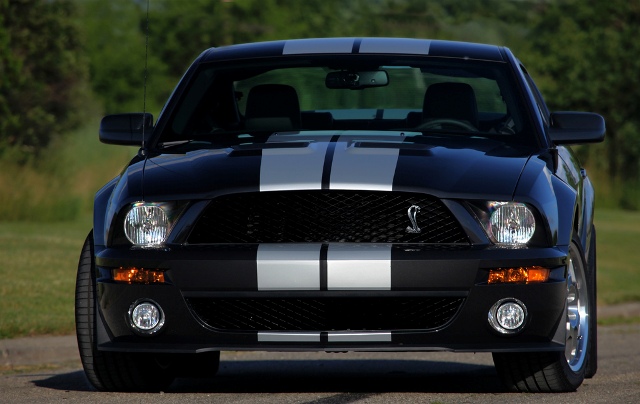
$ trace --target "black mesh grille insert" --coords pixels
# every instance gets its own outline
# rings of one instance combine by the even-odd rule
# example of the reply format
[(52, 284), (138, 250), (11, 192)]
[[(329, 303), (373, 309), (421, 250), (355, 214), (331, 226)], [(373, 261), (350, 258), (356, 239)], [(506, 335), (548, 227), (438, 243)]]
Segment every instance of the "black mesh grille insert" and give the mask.
[[(188, 244), (226, 243), (277, 243), (300, 242), (429, 243), (468, 243), (465, 233), (448, 209), (436, 198), (426, 195), (394, 192), (348, 191), (292, 191), (232, 194), (213, 199), (200, 218), (189, 237)], [(411, 225), (407, 212), (412, 205), (420, 206), (416, 224), (421, 228), (421, 233), (410, 233), (405, 230)]]
[(461, 297), (359, 297), (328, 297), (324, 298), (186, 298), (193, 313), (207, 326), (219, 330), (242, 331), (322, 331), (345, 330), (402, 330), (413, 329), (426, 330), (439, 328), (447, 324), (457, 312), (465, 299)]

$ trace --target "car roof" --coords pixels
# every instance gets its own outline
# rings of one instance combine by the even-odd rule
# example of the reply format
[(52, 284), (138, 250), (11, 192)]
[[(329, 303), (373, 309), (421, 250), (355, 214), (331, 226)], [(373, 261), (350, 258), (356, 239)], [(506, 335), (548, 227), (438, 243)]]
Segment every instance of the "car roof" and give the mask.
[(378, 54), (401, 55), (411, 55), (473, 59), (503, 62), (507, 60), (504, 52), (505, 48), (495, 45), (439, 40), (400, 38), (310, 38), (240, 44), (208, 49), (207, 51), (203, 52), (201, 62), (254, 58), (265, 58), (282, 56), (336, 54), (347, 54), (374, 55)]

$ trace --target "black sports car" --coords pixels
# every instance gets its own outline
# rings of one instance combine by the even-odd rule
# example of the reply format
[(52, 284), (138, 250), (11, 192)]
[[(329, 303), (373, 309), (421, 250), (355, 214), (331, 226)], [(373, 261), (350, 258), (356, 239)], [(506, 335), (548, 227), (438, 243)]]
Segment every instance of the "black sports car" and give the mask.
[(79, 265), (76, 295), (77, 335), (84, 369), (91, 383), (99, 390), (153, 390), (165, 388), (176, 376), (215, 375), (221, 350), (318, 351), (492, 351), (496, 367), (507, 388), (518, 391), (571, 391), (596, 372), (596, 259), (593, 186), (568, 144), (602, 142), (606, 128), (602, 117), (593, 113), (549, 112), (538, 89), (518, 59), (505, 47), (433, 40), (386, 38), (332, 38), (279, 41), (212, 48), (202, 53), (188, 69), (154, 124), (151, 114), (106, 115), (100, 126), (100, 138), (104, 143), (142, 146), (126, 168), (95, 195), (94, 227), (84, 243)]

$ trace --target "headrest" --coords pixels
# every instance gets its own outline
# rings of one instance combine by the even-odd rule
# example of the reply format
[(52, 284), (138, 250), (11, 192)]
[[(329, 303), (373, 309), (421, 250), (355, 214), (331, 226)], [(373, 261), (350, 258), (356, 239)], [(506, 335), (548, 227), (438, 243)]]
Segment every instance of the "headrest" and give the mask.
[[(276, 84), (265, 84), (255, 86), (249, 91), (245, 114), (247, 128), (263, 129), (286, 130), (298, 130), (300, 127), (300, 108), (297, 94), (294, 88), (288, 85)], [(274, 125), (278, 127), (270, 127)]]
[(423, 120), (438, 119), (453, 119), (466, 121), (477, 127), (478, 125), (478, 110), (474, 90), (469, 84), (453, 82), (445, 82), (430, 85), (425, 94), (423, 109)]

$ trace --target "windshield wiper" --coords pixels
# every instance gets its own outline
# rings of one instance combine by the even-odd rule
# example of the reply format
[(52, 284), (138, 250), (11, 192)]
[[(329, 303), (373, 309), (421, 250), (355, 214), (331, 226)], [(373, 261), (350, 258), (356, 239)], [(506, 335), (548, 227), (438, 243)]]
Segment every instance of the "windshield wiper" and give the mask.
[(158, 144), (157, 148), (163, 150), (164, 150), (185, 145), (195, 141), (193, 140), (195, 139), (188, 139), (190, 140), (185, 140), (173, 141), (165, 142)]

